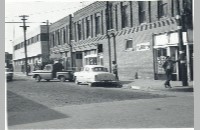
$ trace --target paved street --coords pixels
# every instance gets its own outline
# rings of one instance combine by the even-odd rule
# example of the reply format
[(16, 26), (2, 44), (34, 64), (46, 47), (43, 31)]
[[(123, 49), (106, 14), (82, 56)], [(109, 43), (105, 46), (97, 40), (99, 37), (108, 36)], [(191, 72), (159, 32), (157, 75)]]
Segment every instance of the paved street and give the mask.
[(7, 83), (7, 98), (8, 122), (9, 128), (30, 128), (48, 128), (46, 129), (54, 128), (64, 129), (71, 128), (184, 128), (193, 127), (194, 121), (193, 111), (194, 107), (193, 98), (193, 92), (162, 91), (145, 91), (129, 89), (117, 88), (113, 86), (109, 87), (107, 86), (89, 87), (86, 85), (77, 85), (71, 82), (65, 82), (53, 81), (49, 82), (43, 81), (38, 83), (31, 79), (19, 77), (15, 77), (14, 81)]

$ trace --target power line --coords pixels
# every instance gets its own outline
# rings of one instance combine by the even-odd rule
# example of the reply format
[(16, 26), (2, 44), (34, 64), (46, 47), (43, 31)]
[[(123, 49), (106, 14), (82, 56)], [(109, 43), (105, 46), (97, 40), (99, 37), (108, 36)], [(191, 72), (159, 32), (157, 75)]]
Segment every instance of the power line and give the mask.
[[(42, 12), (38, 12), (30, 14), (26, 14), (30, 16), (30, 15), (34, 16), (32, 15), (38, 15), (45, 14), (58, 12), (67, 11), (70, 9), (80, 8), (82, 7), (73, 7), (69, 8), (65, 8), (58, 10), (48, 11)], [(18, 16), (12, 16), (15, 17), (20, 17)], [(8, 18), (10, 17), (6, 17), (4, 18)]]

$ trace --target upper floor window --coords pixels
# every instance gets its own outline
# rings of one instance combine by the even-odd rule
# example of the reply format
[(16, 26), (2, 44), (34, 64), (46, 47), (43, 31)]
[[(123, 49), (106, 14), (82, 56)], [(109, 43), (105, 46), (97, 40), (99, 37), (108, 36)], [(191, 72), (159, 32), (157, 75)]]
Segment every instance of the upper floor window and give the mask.
[[(60, 35), (58, 30), (57, 33), (57, 45), (60, 45)], [(42, 36), (41, 39), (42, 41)]]
[(158, 18), (166, 17), (168, 14), (168, 0), (159, 0), (158, 3)]
[(86, 37), (88, 38), (90, 35), (90, 22), (89, 18), (86, 18)]
[(146, 17), (145, 14), (146, 16), (145, 6), (146, 8), (145, 3), (147, 2), (143, 1), (139, 1), (138, 3), (139, 9), (139, 20), (140, 24), (143, 23), (147, 22), (146, 21)]
[(128, 26), (128, 6), (126, 5), (122, 5), (122, 28), (124, 28)]
[(64, 27), (63, 30), (63, 42), (66, 43), (66, 31)]
[(97, 13), (95, 20), (96, 26), (96, 35), (100, 34), (100, 17)]
[(82, 30), (81, 23), (78, 23), (77, 27), (78, 25), (77, 29), (78, 27), (78, 40), (81, 40), (82, 38), (81, 34), (82, 36)]

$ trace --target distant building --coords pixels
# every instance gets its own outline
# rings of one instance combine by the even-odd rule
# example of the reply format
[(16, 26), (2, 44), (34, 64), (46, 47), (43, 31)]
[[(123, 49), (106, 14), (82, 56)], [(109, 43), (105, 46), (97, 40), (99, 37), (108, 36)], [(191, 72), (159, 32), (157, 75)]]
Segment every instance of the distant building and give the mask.
[[(36, 30), (27, 31), (27, 42), (26, 40), (27, 46), (27, 62), (30, 66), (31, 68), (31, 72), (34, 68), (34, 64), (38, 63), (42, 65), (41, 66), (45, 65), (49, 60), (49, 56), (48, 51), (49, 53), (48, 40), (48, 28), (46, 25), (42, 25), (37, 28), (34, 29)], [(14, 55), (13, 59), (14, 63), (14, 70), (17, 71), (25, 71), (24, 68), (25, 57), (24, 48), (24, 38), (22, 35), (22, 37), (16, 40), (15, 41), (14, 50), (13, 55)]]

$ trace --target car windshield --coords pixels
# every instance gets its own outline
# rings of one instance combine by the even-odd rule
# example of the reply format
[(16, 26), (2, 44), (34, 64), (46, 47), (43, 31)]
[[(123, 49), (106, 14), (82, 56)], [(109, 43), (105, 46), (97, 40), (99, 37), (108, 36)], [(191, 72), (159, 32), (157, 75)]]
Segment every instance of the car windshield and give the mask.
[(95, 72), (108, 72), (108, 69), (103, 67), (96, 67), (91, 69)]

